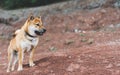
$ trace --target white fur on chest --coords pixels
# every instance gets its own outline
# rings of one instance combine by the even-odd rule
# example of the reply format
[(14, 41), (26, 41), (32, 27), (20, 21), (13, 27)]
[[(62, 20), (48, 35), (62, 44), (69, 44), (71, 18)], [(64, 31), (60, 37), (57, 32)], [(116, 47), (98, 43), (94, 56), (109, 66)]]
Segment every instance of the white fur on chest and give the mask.
[(35, 39), (27, 40), (29, 39), (22, 40), (21, 43), (20, 43), (23, 50), (23, 51), (27, 51), (27, 52), (31, 50), (31, 47), (36, 47), (38, 43), (38, 39), (36, 37)]

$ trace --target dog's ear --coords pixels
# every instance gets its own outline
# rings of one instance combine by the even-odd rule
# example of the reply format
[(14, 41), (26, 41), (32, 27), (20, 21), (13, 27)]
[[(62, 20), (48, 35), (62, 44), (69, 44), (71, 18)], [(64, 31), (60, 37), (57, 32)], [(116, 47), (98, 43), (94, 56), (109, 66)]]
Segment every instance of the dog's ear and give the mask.
[(34, 18), (34, 16), (32, 14), (29, 18), (29, 20), (33, 20)]
[(33, 13), (30, 13), (29, 16), (28, 21), (29, 19), (29, 21), (34, 19)]
[(39, 16), (37, 17), (41, 19), (41, 16)]

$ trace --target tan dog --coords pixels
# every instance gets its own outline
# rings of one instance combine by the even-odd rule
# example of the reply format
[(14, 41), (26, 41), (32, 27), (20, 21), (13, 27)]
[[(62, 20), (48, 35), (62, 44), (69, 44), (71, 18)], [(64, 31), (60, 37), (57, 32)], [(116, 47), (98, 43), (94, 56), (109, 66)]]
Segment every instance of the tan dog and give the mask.
[[(10, 42), (10, 44), (8, 48), (8, 63), (9, 61), (8, 65), (7, 72), (10, 72), (10, 68), (13, 72), (16, 63), (18, 60), (18, 71), (24, 70), (23, 69), (22, 64), (23, 62), (24, 52), (28, 51), (30, 52), (29, 65), (30, 66), (34, 66), (35, 64), (33, 62), (33, 58), (34, 52), (39, 40), (39, 35), (43, 35), (46, 31), (46, 30), (42, 24), (41, 18), (37, 17), (35, 17), (31, 15), (27, 20), (23, 26), (20, 28), (22, 29), (20, 29), (15, 32), (15, 36), (14, 37)], [(12, 63), (12, 67), (11, 65)]]

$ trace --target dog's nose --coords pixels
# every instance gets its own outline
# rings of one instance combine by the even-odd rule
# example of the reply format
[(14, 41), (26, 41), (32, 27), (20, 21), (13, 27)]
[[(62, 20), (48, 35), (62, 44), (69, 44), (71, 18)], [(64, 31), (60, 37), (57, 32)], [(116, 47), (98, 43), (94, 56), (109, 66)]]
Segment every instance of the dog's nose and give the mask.
[(40, 31), (41, 33), (45, 33), (46, 31), (46, 29), (41, 29)]
[(43, 33), (47, 32), (46, 31), (46, 29), (43, 29)]

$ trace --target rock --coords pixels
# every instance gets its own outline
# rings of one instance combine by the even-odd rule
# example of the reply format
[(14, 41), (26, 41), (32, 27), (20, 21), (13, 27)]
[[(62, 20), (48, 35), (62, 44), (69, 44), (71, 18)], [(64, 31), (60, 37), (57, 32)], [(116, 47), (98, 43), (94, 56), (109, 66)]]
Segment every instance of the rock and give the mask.
[(78, 29), (74, 29), (75, 34), (76, 33), (78, 33), (82, 32), (82, 31)]
[(116, 0), (115, 4), (114, 2), (114, 7), (119, 8), (120, 8), (120, 0)]
[(70, 72), (76, 71), (75, 70), (80, 68), (80, 65), (79, 64), (75, 64), (71, 63), (66, 70)]
[(86, 33), (86, 31), (81, 31), (84, 33)]
[(37, 70), (33, 73), (38, 74), (41, 72), (38, 70)]
[(120, 27), (120, 24), (118, 24), (116, 25), (114, 26), (118, 28)]
[(69, 59), (73, 58), (71, 57), (73, 56), (68, 56)]
[(104, 8), (103, 10), (102, 8), (101, 13), (106, 13), (107, 12)]
[(112, 65), (111, 63), (107, 65), (106, 68), (109, 69), (107, 68), (112, 68), (113, 67), (113, 63)]
[(55, 71), (51, 70), (49, 71), (52, 73)]
[(92, 9), (97, 8), (101, 6), (106, 3), (106, 0), (97, 0), (90, 2), (90, 4), (88, 5), (88, 9)]
[(61, 52), (54, 52), (54, 54), (52, 55), (57, 56), (61, 56), (59, 57), (63, 56), (61, 57), (67, 57), (67, 53)]
[(86, 42), (88, 40), (84, 38), (80, 40), (82, 41), (80, 42)]
[(92, 44), (94, 41), (94, 39), (88, 39), (88, 44)]
[(80, 67), (81, 72), (83, 72), (87, 70), (87, 68), (83, 66)]
[(66, 40), (65, 43), (65, 45), (69, 45), (75, 42), (74, 40)]
[(76, 61), (79, 63), (83, 63), (83, 60), (79, 59)]
[(118, 67), (120, 67), (120, 63), (119, 63), (115, 65)]
[(6, 18), (8, 19), (4, 18), (0, 18), (0, 23), (6, 24), (7, 25), (11, 25), (11, 24), (10, 21), (11, 23), (11, 18)]

